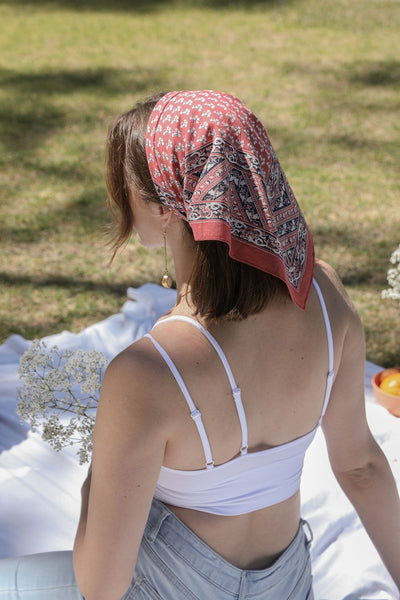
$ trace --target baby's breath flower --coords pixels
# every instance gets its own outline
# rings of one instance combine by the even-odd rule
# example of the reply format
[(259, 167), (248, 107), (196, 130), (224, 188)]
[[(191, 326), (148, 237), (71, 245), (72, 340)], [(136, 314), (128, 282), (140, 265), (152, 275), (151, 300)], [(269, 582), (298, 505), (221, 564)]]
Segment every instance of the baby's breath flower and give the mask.
[[(67, 446), (78, 444), (78, 456), (81, 464), (89, 461), (92, 450), (92, 439), (95, 419), (94, 410), (97, 406), (99, 390), (107, 361), (103, 353), (93, 350), (89, 352), (66, 350), (60, 350), (56, 345), (48, 348), (44, 341), (34, 340), (27, 351), (22, 355), (18, 370), (19, 375), (24, 384), (18, 391), (17, 411), (22, 420), (28, 420), (33, 430), (40, 429), (43, 439), (58, 451)], [(68, 421), (65, 415), (72, 414)]]
[(397, 249), (393, 253), (389, 261), (396, 267), (388, 269), (387, 278), (389, 285), (392, 288), (382, 291), (382, 297), (387, 298), (400, 300), (400, 244)]

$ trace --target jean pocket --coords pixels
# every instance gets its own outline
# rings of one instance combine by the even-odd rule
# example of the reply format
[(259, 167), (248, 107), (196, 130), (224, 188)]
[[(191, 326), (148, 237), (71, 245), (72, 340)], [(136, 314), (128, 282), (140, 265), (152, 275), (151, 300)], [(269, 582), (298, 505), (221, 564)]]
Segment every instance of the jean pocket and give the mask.
[(140, 576), (136, 578), (127, 594), (121, 600), (163, 600), (157, 592), (149, 583), (144, 577)]

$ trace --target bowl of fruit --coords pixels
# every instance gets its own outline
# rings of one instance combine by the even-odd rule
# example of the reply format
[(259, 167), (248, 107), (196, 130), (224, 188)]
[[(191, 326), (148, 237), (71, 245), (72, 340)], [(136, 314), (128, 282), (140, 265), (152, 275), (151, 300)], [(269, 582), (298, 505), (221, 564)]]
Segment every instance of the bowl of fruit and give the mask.
[(394, 415), (400, 418), (400, 367), (395, 367), (393, 368), (389, 368), (377, 373), (372, 380), (372, 384), (375, 396), (378, 402)]

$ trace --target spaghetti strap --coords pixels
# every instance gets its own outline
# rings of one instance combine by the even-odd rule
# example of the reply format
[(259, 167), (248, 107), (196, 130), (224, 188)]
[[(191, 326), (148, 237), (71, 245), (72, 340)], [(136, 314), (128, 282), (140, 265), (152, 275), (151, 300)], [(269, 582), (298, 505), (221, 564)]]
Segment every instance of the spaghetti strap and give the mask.
[(247, 453), (248, 445), (248, 436), (247, 423), (241, 397), (241, 390), (237, 385), (228, 361), (221, 347), (215, 338), (202, 324), (190, 317), (174, 315), (157, 322), (154, 326), (155, 327), (169, 321), (180, 321), (188, 323), (192, 325), (202, 332), (216, 351), (222, 363), (230, 383), (240, 423), (242, 436), (242, 441), (240, 451), (242, 455)]
[(332, 330), (325, 302), (321, 290), (317, 281), (313, 277), (313, 284), (316, 290), (321, 307), (324, 319), (327, 337), (328, 347), (328, 367), (327, 382), (323, 407), (319, 421), (319, 425), (326, 411), (333, 383), (334, 375), (334, 350)]
[(208, 437), (205, 430), (200, 411), (196, 407), (184, 382), (182, 377), (169, 355), (164, 349), (149, 333), (144, 336), (150, 339), (153, 344), (165, 361), (170, 369), (181, 390), (190, 409), (190, 415), (195, 423), (199, 433), (203, 447), (206, 463), (206, 468), (208, 469), (213, 467), (214, 463)]

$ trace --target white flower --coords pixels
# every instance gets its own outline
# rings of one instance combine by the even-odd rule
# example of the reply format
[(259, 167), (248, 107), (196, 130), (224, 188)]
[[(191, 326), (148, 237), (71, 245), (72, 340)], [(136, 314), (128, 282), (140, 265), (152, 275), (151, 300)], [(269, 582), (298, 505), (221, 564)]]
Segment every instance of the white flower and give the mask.
[[(56, 346), (48, 348), (44, 341), (34, 340), (27, 351), (22, 355), (18, 370), (19, 375), (24, 384), (18, 391), (17, 411), (22, 420), (28, 420), (32, 428), (41, 430), (42, 438), (58, 451), (67, 446), (77, 444), (79, 460), (81, 464), (89, 461), (92, 449), (92, 440), (95, 418), (94, 411), (97, 407), (99, 390), (107, 361), (103, 354), (94, 350), (87, 352), (66, 350), (62, 351)], [(72, 415), (68, 420), (66, 415)]]
[(397, 249), (393, 253), (389, 261), (396, 267), (388, 269), (387, 278), (389, 285), (392, 288), (382, 291), (382, 298), (387, 298), (400, 300), (400, 244)]

